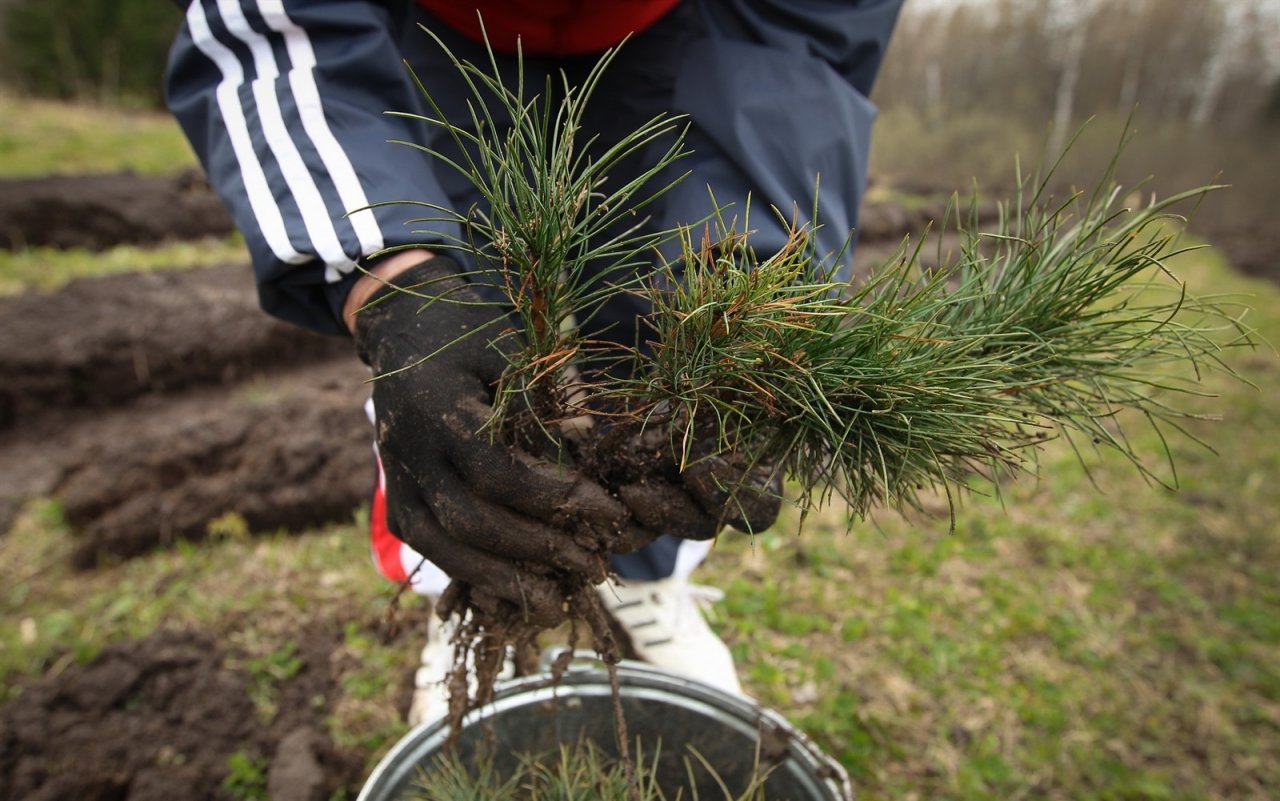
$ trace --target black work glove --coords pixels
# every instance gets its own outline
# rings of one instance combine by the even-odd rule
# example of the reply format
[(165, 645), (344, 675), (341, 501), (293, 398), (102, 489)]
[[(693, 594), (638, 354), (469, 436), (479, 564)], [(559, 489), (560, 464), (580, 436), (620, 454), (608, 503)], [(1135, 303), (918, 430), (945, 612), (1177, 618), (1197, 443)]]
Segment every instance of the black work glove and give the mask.
[(739, 453), (717, 451), (707, 443), (698, 443), (692, 449), (683, 472), (674, 456), (668, 432), (652, 429), (631, 437), (626, 446), (631, 463), (645, 465), (643, 477), (618, 481), (618, 495), (630, 510), (637, 523), (647, 529), (693, 540), (712, 539), (727, 525), (746, 533), (760, 533), (774, 523), (781, 507), (781, 471), (768, 464), (750, 462)]
[(557, 570), (571, 570), (599, 582), (608, 568), (600, 554), (617, 547), (620, 532), (634, 527), (626, 508), (598, 485), (565, 466), (533, 458), (494, 440), (483, 429), (492, 412), (493, 388), (508, 365), (506, 356), (516, 345), (502, 310), (483, 302), (460, 274), (463, 268), (447, 256), (436, 256), (396, 276), (391, 283), (411, 291), (381, 288), (356, 318), (355, 337), (360, 357), (373, 368), (377, 437), (385, 474), (390, 530), (449, 574), (483, 594), (513, 603), (533, 621), (553, 626), (563, 618), (563, 599), (551, 574)]

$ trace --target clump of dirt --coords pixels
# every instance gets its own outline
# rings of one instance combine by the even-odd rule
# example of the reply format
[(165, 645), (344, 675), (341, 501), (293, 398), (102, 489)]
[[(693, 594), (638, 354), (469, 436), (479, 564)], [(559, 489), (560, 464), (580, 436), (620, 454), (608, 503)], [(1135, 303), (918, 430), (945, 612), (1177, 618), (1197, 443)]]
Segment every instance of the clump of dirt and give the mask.
[(128, 173), (44, 177), (0, 180), (0, 247), (14, 249), (30, 246), (101, 249), (124, 243), (142, 244), (227, 235), (234, 229), (229, 213), (198, 171), (191, 171), (175, 176), (151, 176)]
[(335, 749), (324, 728), (329, 699), (335, 692), (328, 661), (338, 635), (314, 630), (301, 632), (297, 642), (301, 665), (296, 674), (276, 685), (279, 712), (265, 724), (249, 695), (253, 677), (243, 669), (228, 667), (230, 655), (209, 634), (164, 630), (144, 639), (110, 647), (89, 664), (46, 677), (25, 688), (19, 697), (0, 708), (0, 797), (33, 801), (129, 801), (220, 800), (238, 797), (231, 788), (237, 782), (277, 801), (322, 801), (340, 791), (352, 795), (358, 789), (362, 759)]

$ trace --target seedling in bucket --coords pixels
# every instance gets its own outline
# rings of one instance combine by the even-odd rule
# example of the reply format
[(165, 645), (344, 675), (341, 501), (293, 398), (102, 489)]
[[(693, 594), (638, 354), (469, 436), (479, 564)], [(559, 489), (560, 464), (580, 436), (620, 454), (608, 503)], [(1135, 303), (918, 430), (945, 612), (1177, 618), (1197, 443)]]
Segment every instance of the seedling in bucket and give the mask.
[[(634, 783), (613, 739), (614, 689), (608, 672), (579, 658), (558, 680), (547, 671), (501, 685), (492, 703), (469, 714), (451, 746), (448, 721), (438, 720), (413, 730), (380, 762), (361, 794), (360, 801), (405, 801), (416, 798), (633, 798), (632, 789), (644, 800), (755, 801), (759, 799), (805, 801), (848, 801), (852, 794), (844, 770), (783, 718), (744, 699), (698, 682), (688, 681), (640, 663), (624, 661), (617, 666), (619, 701), (632, 722)], [(530, 784), (519, 777), (531, 778), (537, 790), (577, 788), (578, 794), (503, 796), (510, 788)], [(574, 758), (569, 764), (561, 760), (566, 752)]]

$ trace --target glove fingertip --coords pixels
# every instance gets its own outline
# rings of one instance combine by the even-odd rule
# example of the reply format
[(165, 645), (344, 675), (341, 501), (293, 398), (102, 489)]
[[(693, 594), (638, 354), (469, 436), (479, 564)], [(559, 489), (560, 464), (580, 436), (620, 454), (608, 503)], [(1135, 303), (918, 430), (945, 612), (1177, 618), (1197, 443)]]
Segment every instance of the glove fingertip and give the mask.
[(685, 539), (704, 540), (714, 538), (721, 527), (716, 519), (706, 514), (688, 494), (678, 488), (663, 484), (637, 483), (620, 487), (619, 495), (637, 522), (645, 528)]

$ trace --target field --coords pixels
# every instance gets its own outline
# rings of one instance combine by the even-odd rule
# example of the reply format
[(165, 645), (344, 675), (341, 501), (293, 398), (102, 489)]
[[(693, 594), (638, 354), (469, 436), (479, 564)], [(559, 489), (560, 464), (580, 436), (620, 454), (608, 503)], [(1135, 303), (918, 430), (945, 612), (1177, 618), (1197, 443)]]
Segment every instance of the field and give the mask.
[[(5, 323), (50, 333), (15, 340), (47, 362), (12, 370), (0, 425), (0, 472), (10, 513), (0, 550), (0, 796), (18, 798), (354, 798), (369, 768), (401, 734), (426, 606), (410, 597), (397, 608), (369, 562), (360, 495), (370, 483), (366, 436), (359, 421), (360, 369), (340, 346), (295, 339), (254, 315), (247, 273), (210, 265), (239, 259), (235, 239), (220, 239), (216, 258), (182, 243), (112, 251), (0, 251)], [(1142, 421), (1127, 421), (1157, 473), (1177, 491), (1143, 480), (1132, 465), (1105, 454), (1085, 453), (1086, 469), (1064, 442), (1046, 445), (1038, 476), (1006, 480), (998, 493), (976, 481), (957, 507), (954, 531), (942, 496), (909, 515), (885, 510), (849, 528), (839, 507), (800, 523), (792, 515), (754, 539), (726, 533), (697, 579), (726, 590), (714, 623), (734, 650), (748, 692), (807, 731), (850, 771), (862, 799), (1268, 799), (1280, 788), (1280, 510), (1271, 482), (1280, 472), (1280, 413), (1269, 402), (1280, 390), (1280, 359), (1267, 344), (1227, 355), (1243, 381), (1208, 375), (1187, 429), (1210, 448), (1176, 436), (1169, 443), (1177, 479)], [(132, 168), (161, 174), (190, 165), (174, 131), (162, 122), (41, 106), (19, 117), (52, 121), (5, 132), (0, 164), (7, 175)], [(1186, 254), (1173, 265), (1194, 293), (1232, 295), (1255, 309), (1248, 319), (1266, 342), (1280, 342), (1280, 277), (1245, 278), (1215, 249)], [(78, 148), (75, 162), (45, 150), (62, 124), (157, 137), (146, 156), (121, 160), (113, 146)], [(306, 521), (315, 497), (290, 497), (271, 478), (333, 446), (333, 459), (279, 481), (342, 501), (323, 524)], [(152, 291), (156, 309), (109, 305), (84, 313), (112, 334), (56, 330), (97, 298), (117, 298)], [(186, 320), (196, 333), (242, 331), (222, 357), (179, 342), (169, 319)], [(160, 525), (196, 500), (223, 506), (179, 530)], [(295, 350), (290, 370), (262, 355), (283, 341)], [(196, 267), (197, 273), (129, 273), (128, 265)], [(881, 185), (881, 196), (913, 207), (915, 198)], [(142, 530), (127, 546), (112, 536)]]

